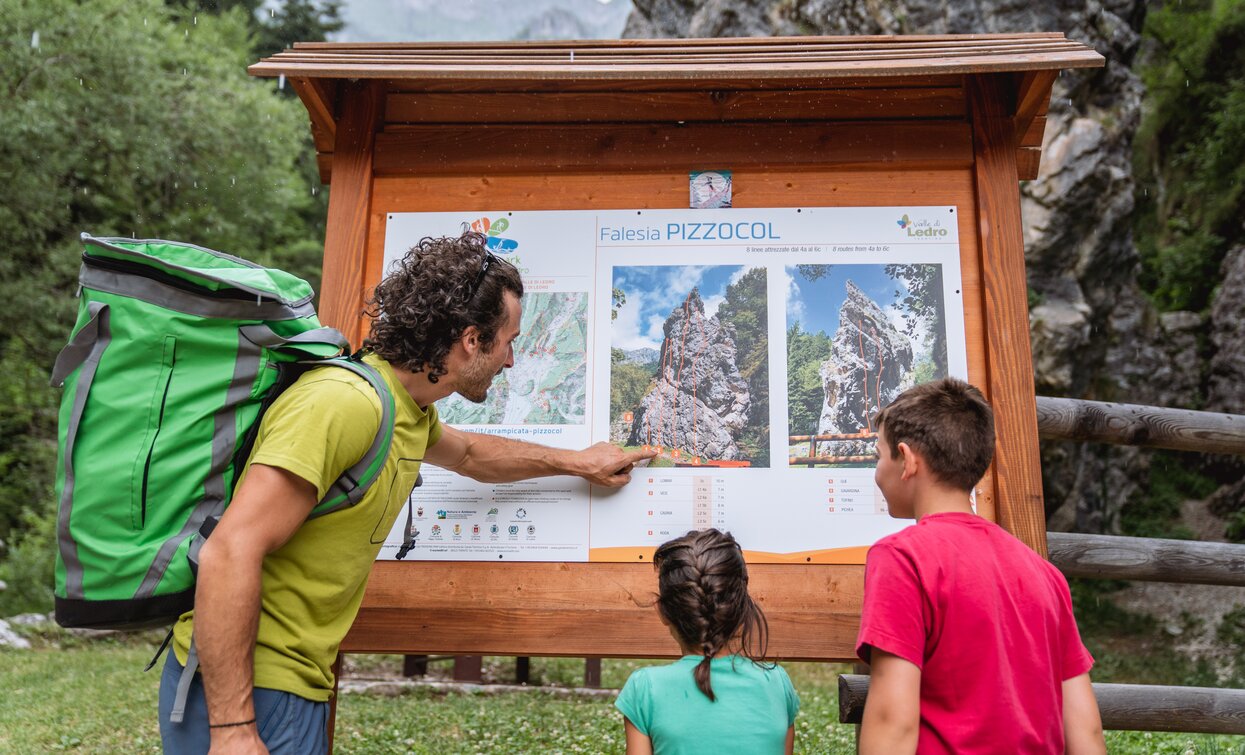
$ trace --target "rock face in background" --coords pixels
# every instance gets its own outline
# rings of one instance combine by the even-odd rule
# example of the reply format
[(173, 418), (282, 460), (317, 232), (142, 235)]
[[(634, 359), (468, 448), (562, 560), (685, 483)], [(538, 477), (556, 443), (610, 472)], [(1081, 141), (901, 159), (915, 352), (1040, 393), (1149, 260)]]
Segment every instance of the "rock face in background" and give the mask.
[[(1245, 245), (1232, 250), (1227, 254), (1222, 267), (1222, 282), (1210, 309), (1210, 338), (1212, 353), (1209, 363), (1206, 410), (1240, 414), (1245, 413)], [(1211, 498), (1211, 508), (1222, 516), (1245, 507), (1245, 458), (1222, 456), (1211, 459), (1211, 472), (1225, 484)]]
[(822, 364), (820, 372), (826, 396), (818, 428), (818, 434), (841, 434), (856, 433), (869, 428), (869, 418), (897, 396), (902, 389), (902, 381), (912, 367), (913, 353), (909, 339), (899, 332), (877, 304), (849, 280), (846, 287), (847, 297), (839, 311), (839, 326), (832, 340), (831, 358)]
[[(1136, 0), (1068, 0), (1061, 2), (1002, 0), (954, 3), (913, 0), (879, 3), (869, 0), (637, 0), (623, 35), (640, 37), (1009, 33), (1059, 31), (1096, 49), (1108, 60), (1104, 69), (1064, 71), (1054, 84), (1039, 178), (1020, 185), (1029, 283), (1035, 303), (1030, 314), (1037, 394), (1169, 406), (1188, 406), (1204, 393), (1196, 334), (1203, 325), (1199, 316), (1184, 312), (1159, 316), (1137, 286), (1138, 257), (1130, 231), (1135, 189), (1131, 165), (1132, 141), (1140, 119), (1142, 83), (1131, 69), (1139, 44), (1146, 3)], [(1042, 446), (1045, 495), (1051, 528), (1094, 532), (1117, 530), (1119, 506), (1138, 495), (1148, 467), (1149, 452), (1122, 446), (1051, 444)], [(1212, 361), (1211, 400), (1219, 411), (1245, 412), (1244, 344), (1236, 344), (1235, 357)], [(1236, 324), (1215, 332), (1224, 343), (1240, 337), (1244, 306), (1240, 293), (1222, 309), (1232, 311)]]
[(694, 288), (683, 304), (674, 309), (665, 324), (656, 386), (642, 400), (635, 417), (629, 441), (631, 445), (650, 444), (679, 449), (684, 453), (715, 460), (737, 460), (741, 455), (736, 439), (745, 425), (751, 401), (749, 389), (739, 370), (733, 329), (715, 317), (706, 317), (699, 291)]

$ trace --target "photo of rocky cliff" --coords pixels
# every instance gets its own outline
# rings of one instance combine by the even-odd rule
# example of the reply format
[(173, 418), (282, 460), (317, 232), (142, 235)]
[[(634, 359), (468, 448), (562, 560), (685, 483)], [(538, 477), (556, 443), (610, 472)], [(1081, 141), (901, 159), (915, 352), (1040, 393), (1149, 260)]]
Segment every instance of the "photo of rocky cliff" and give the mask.
[(787, 336), (789, 423), (789, 465), (804, 467), (833, 466), (873, 466), (875, 459), (876, 430), (872, 417), (906, 388), (947, 375), (946, 327), (941, 264), (904, 265), (801, 265), (785, 268), (788, 276)]
[(610, 439), (627, 447), (657, 447), (661, 452), (654, 466), (769, 467), (768, 324), (765, 269), (740, 266), (650, 266), (614, 268), (613, 285)]

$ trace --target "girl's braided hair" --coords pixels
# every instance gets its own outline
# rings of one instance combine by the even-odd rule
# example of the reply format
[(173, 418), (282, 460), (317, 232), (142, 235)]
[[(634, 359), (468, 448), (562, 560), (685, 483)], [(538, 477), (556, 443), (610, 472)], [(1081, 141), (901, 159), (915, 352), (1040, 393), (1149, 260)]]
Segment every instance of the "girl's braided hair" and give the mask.
[(752, 661), (763, 664), (768, 640), (768, 626), (763, 613), (748, 593), (748, 577), (742, 550), (733, 537), (715, 528), (690, 532), (659, 547), (654, 555), (654, 565), (659, 574), (658, 608), (665, 620), (671, 624), (686, 648), (699, 650), (704, 657), (693, 673), (698, 687), (711, 701), (716, 699), (710, 683), (711, 659), (735, 640), (741, 652)]
[(445, 361), (453, 345), (470, 325), (478, 328), (480, 341), (487, 350), (508, 316), (503, 303), (506, 290), (521, 298), (525, 289), (515, 266), (488, 251), (487, 238), (480, 233), (467, 232), (459, 237), (423, 238), (398, 261), (373, 292), (366, 313), (373, 320), (370, 333), (363, 345), (396, 366), (414, 373), (427, 372), (429, 382), (436, 383), (446, 372)]

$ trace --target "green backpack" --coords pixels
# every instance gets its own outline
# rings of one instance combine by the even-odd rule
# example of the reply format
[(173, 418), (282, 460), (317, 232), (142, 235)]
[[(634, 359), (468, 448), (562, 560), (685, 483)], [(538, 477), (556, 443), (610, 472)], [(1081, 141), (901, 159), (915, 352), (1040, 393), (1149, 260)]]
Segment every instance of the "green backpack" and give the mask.
[(201, 247), (169, 241), (83, 237), (79, 314), (69, 341), (56, 360), (51, 383), (65, 386), (60, 406), (56, 489), (59, 503), (55, 595), (55, 620), (65, 627), (136, 628), (166, 624), (193, 606), (194, 578), (191, 559), (228, 504), (264, 408), (301, 373), (319, 365), (335, 365), (365, 377), (381, 397), (382, 425), (369, 451), (333, 485), (311, 514), (316, 517), (358, 502), (384, 465), (393, 433), (394, 400), (380, 375), (356, 358), (339, 357), (348, 347), (340, 332), (319, 324), (308, 283), (292, 275)]

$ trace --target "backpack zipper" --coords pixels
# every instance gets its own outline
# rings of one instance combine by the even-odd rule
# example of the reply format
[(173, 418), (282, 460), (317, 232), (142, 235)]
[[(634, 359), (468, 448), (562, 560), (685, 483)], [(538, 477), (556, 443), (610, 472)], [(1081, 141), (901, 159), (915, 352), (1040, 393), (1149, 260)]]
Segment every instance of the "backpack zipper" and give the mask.
[[(153, 436), (151, 446), (148, 450), (147, 456), (145, 460), (141, 491), (140, 527), (145, 527), (148, 496), (148, 483), (155, 447), (163, 426), (163, 421), (171, 380), (171, 373), (170, 379), (165, 386), (161, 401), (156, 430)], [(170, 374), (172, 369), (170, 364)]]

